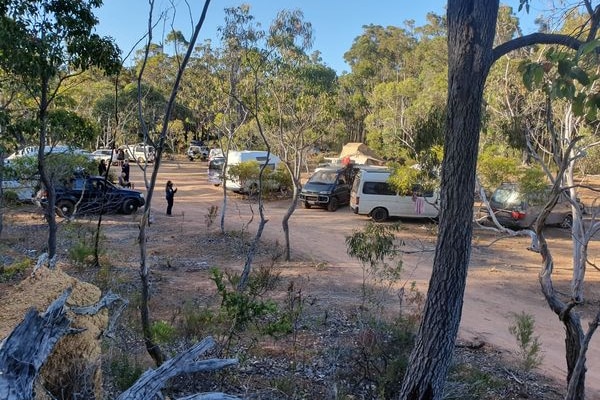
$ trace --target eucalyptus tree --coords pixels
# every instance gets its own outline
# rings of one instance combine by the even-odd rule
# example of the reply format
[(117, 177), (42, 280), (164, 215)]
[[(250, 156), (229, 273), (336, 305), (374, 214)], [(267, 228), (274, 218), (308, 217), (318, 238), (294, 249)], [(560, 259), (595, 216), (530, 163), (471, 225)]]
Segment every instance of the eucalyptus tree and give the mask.
[(368, 98), (375, 86), (379, 83), (396, 81), (403, 78), (406, 71), (406, 63), (405, 54), (415, 47), (416, 37), (406, 29), (391, 26), (385, 28), (380, 25), (371, 25), (363, 26), (364, 32), (354, 40), (350, 49), (344, 54), (344, 58), (351, 68), (351, 72), (340, 77), (340, 96), (341, 114), (344, 120), (347, 136), (346, 140), (356, 142), (365, 142), (365, 117), (370, 114), (371, 110)]
[(98, 67), (110, 74), (118, 72), (120, 68), (119, 51), (111, 39), (101, 37), (94, 33), (94, 28), (98, 21), (93, 13), (93, 9), (102, 6), (102, 0), (78, 0), (67, 2), (60, 0), (1, 0), (0, 5), (0, 67), (17, 77), (37, 103), (37, 120), (39, 124), (39, 138), (38, 168), (41, 180), (48, 191), (48, 207), (45, 212), (49, 227), (48, 250), (50, 260), (54, 259), (56, 252), (56, 235), (57, 227), (54, 209), (55, 203), (55, 190), (51, 175), (46, 168), (44, 147), (47, 139), (48, 109), (64, 81), (77, 74), (92, 67)]
[[(499, 0), (449, 0), (447, 8), (449, 62), (447, 112), (441, 182), (441, 206), (439, 230), (431, 277), (423, 315), (401, 389), (400, 399), (441, 399), (461, 317), (462, 306), (471, 249), (472, 227), (472, 211), (475, 183), (475, 170), (481, 124), (481, 110), (485, 82), (492, 64), (502, 56), (516, 49), (541, 43), (562, 45), (577, 49), (586, 41), (595, 38), (600, 17), (600, 9), (587, 0), (583, 3), (591, 15), (589, 29), (582, 30), (593, 34), (581, 39), (566, 35), (538, 33), (512, 38), (494, 48), (494, 39), (499, 7)], [(584, 398), (579, 385), (575, 384), (576, 388), (570, 398)], [(522, 6), (529, 7), (529, 1), (521, 0)]]
[(289, 260), (291, 256), (290, 230), (289, 221), (295, 210), (301, 186), (300, 177), (306, 162), (307, 151), (319, 140), (327, 137), (335, 120), (335, 96), (337, 89), (337, 79), (335, 71), (314, 61), (307, 53), (312, 46), (313, 36), (311, 23), (305, 22), (302, 12), (298, 10), (289, 11), (281, 10), (271, 24), (267, 41), (270, 70), (265, 81), (265, 102), (261, 116), (265, 124), (268, 140), (274, 150), (284, 162), (286, 168), (292, 179), (293, 184), (291, 204), (281, 220), (285, 238), (285, 259)]
[[(235, 149), (240, 133), (246, 131), (246, 143), (251, 144), (255, 141), (254, 130), (247, 124), (251, 111), (247, 108), (247, 104), (256, 104), (255, 97), (255, 91), (257, 75), (253, 73), (252, 62), (258, 60), (258, 64), (262, 64), (262, 56), (259, 47), (262, 40), (264, 40), (265, 33), (256, 22), (254, 16), (250, 14), (250, 6), (245, 3), (239, 6), (225, 9), (225, 25), (219, 28), (221, 45), (221, 52), (218, 57), (220, 66), (217, 76), (219, 80), (218, 84), (221, 101), (219, 112), (215, 116), (215, 125), (221, 148), (224, 148), (226, 158), (229, 150)], [(220, 228), (224, 234), (225, 228), (225, 219), (227, 204), (227, 189), (224, 181), (223, 188), (223, 201), (221, 209)], [(224, 170), (228, 167), (225, 163)]]

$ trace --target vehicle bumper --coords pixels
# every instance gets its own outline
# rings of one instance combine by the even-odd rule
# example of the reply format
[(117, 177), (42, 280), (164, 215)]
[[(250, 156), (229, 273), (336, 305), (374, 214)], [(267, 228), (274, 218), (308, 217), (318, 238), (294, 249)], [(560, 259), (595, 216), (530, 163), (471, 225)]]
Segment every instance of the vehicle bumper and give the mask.
[(300, 201), (304, 202), (311, 205), (322, 206), (326, 206), (328, 203), (329, 205), (330, 197), (331, 196), (327, 195), (306, 193), (301, 193), (299, 197)]

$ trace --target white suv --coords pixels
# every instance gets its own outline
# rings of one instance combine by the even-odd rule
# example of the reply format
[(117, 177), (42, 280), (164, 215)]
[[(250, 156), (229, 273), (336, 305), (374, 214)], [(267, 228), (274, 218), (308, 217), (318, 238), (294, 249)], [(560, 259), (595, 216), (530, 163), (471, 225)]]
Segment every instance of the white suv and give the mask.
[(122, 147), (125, 153), (130, 161), (136, 161), (140, 163), (150, 163), (154, 162), (155, 156), (155, 151), (154, 147), (141, 143), (133, 145), (126, 145)]

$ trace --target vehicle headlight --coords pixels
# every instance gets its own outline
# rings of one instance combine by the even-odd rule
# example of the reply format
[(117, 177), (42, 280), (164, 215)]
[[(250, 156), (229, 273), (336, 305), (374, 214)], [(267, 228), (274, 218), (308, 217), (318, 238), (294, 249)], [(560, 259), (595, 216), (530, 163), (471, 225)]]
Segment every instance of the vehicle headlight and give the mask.
[(144, 198), (144, 194), (142, 193), (140, 193), (140, 197), (143, 198)]

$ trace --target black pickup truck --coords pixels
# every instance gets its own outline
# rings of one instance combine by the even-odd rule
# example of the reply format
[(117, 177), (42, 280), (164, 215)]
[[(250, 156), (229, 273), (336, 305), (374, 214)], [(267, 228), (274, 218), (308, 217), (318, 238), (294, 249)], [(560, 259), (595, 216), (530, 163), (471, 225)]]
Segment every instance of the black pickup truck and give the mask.
[[(56, 187), (56, 212), (59, 216), (68, 217), (75, 215), (106, 213), (113, 212), (111, 213), (119, 212), (125, 214), (132, 214), (145, 204), (144, 194), (138, 191), (119, 187), (99, 176), (78, 176), (71, 179), (67, 182)], [(39, 204), (43, 207), (47, 207), (47, 192), (41, 191), (38, 197)]]

